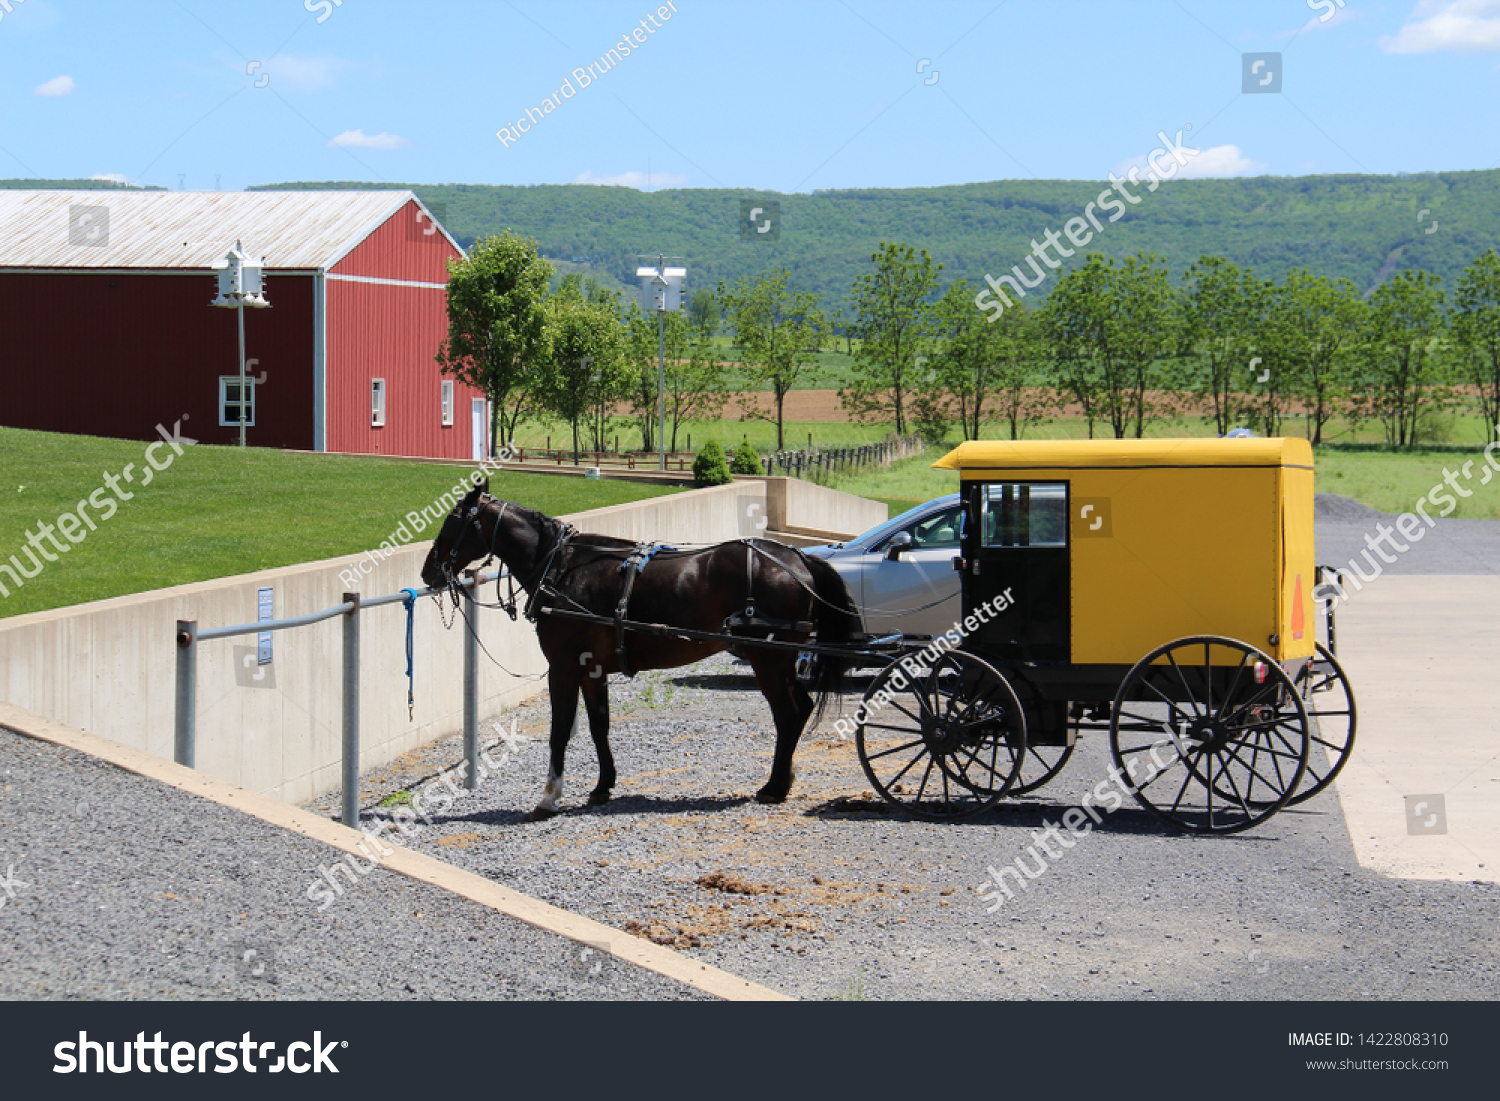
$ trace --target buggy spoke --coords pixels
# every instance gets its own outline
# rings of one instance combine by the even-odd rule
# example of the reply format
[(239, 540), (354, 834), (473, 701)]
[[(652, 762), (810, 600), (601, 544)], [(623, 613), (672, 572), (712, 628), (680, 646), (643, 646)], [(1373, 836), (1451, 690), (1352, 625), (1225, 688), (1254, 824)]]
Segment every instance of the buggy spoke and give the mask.
[(924, 743), (921, 738), (900, 746), (874, 753), (867, 753), (866, 758), (870, 760), (874, 760)]

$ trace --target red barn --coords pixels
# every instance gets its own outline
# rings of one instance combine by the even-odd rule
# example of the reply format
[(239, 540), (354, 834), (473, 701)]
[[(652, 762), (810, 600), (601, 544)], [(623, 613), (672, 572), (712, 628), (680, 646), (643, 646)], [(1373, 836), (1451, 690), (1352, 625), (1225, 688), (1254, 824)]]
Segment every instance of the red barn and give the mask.
[(482, 393), (441, 375), (433, 359), (446, 332), (446, 262), (464, 253), (410, 191), (129, 192), (0, 190), (0, 425), (143, 440), (183, 417), (182, 434), (203, 443), (232, 444), (239, 438), (237, 311), (209, 307), (218, 286), (212, 266), (239, 242), (250, 257), (265, 259), (267, 309), (245, 309), (250, 445), (338, 452), (470, 459), (487, 454), (488, 417)]

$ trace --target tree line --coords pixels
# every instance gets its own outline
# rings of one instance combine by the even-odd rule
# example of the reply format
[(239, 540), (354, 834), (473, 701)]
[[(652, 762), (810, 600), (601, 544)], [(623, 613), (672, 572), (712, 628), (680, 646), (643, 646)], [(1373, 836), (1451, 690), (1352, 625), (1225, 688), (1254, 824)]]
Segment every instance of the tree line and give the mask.
[(1014, 440), (1041, 418), (1069, 411), (1087, 421), (1089, 436), (1142, 437), (1152, 420), (1189, 413), (1202, 414), (1221, 436), (1237, 426), (1280, 436), (1290, 416), (1305, 417), (1308, 438), (1317, 445), (1334, 417), (1379, 424), (1390, 446), (1412, 448), (1433, 415), (1463, 404), (1476, 409), (1492, 426), (1500, 422), (1500, 259), (1491, 248), (1462, 270), (1450, 302), (1435, 275), (1421, 270), (1400, 271), (1363, 296), (1351, 282), (1292, 268), (1280, 282), (1264, 279), (1220, 256), (1202, 255), (1175, 283), (1160, 256), (1142, 252), (1119, 261), (1091, 252), (1062, 276), (1040, 306), (1014, 301), (1004, 312), (980, 312), (975, 287), (960, 279), (936, 295), (938, 265), (908, 245), (883, 245), (855, 286), (856, 380), (840, 394), (851, 413), (940, 441), (955, 425), (965, 438), (978, 438), (985, 421), (1000, 421)]
[[(940, 263), (909, 244), (883, 243), (830, 317), (817, 294), (795, 288), (785, 268), (692, 294), (685, 312), (665, 315), (667, 444), (674, 451), (684, 421), (717, 418), (737, 395), (744, 415), (775, 423), (778, 449), (784, 448), (784, 403), (826, 346), (843, 346), (853, 362), (839, 399), (851, 418), (939, 442), (955, 431), (977, 439), (987, 423), (999, 422), (1012, 439), (1043, 418), (1066, 413), (1084, 418), (1090, 435), (1140, 436), (1160, 417), (1200, 413), (1221, 435), (1238, 426), (1278, 436), (1291, 416), (1306, 417), (1308, 438), (1318, 444), (1333, 417), (1380, 423), (1390, 446), (1411, 448), (1435, 414), (1464, 402), (1474, 404), (1490, 425), (1500, 423), (1500, 258), (1490, 249), (1463, 270), (1449, 302), (1436, 276), (1418, 269), (1400, 271), (1363, 296), (1351, 282), (1292, 269), (1279, 281), (1264, 279), (1220, 256), (1202, 256), (1175, 282), (1161, 257), (1145, 251), (1119, 260), (1090, 252), (1059, 277), (1045, 300), (986, 314), (975, 303), (978, 288), (961, 278), (939, 293)], [(449, 330), (436, 359), (441, 369), (490, 395), (495, 445), (511, 440), (526, 417), (555, 416), (571, 425), (574, 448), (602, 449), (626, 407), (647, 451), (656, 448), (658, 334), (656, 321), (630, 299), (574, 273), (551, 289), (554, 272), (532, 240), (508, 233), (476, 243), (467, 259), (450, 263)], [(736, 372), (714, 342), (721, 329), (729, 337)], [(767, 394), (770, 408), (763, 410), (748, 394)]]

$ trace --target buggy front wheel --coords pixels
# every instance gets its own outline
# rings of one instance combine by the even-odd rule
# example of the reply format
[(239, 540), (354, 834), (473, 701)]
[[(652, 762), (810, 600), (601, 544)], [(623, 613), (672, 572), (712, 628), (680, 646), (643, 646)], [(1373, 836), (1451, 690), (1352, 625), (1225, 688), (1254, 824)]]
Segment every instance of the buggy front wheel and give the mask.
[(985, 661), (962, 651), (949, 651), (927, 667), (909, 658), (894, 661), (875, 677), (860, 708), (857, 747), (863, 769), (876, 791), (885, 799), (919, 818), (953, 820), (974, 816), (994, 806), (1015, 784), (1026, 749), (1026, 723), (1019, 700), (1007, 680)]

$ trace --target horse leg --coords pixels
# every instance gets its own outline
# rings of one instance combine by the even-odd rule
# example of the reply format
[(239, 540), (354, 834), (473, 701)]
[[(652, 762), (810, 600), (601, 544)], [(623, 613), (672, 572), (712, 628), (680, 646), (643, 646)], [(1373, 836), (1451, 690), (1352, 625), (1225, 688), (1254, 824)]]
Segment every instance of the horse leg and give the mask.
[(566, 753), (577, 711), (579, 692), (579, 676), (574, 670), (560, 664), (554, 664), (549, 667), (549, 689), (552, 711), (551, 722), (549, 771), (543, 798), (529, 816), (532, 821), (544, 820), (557, 814), (560, 810), (559, 803), (563, 793), (563, 778)]
[(770, 777), (754, 798), (760, 803), (781, 803), (786, 799), (795, 777), (792, 765), (794, 753), (806, 722), (814, 707), (811, 697), (796, 682), (794, 661), (780, 655), (768, 655), (751, 661), (757, 684), (770, 706), (777, 731), (777, 738)]
[(608, 740), (609, 712), (607, 679), (602, 675), (583, 680), (581, 685), (584, 705), (599, 766), (599, 779), (587, 801), (588, 806), (597, 806), (605, 803), (611, 798), (611, 790), (616, 782), (616, 770)]

